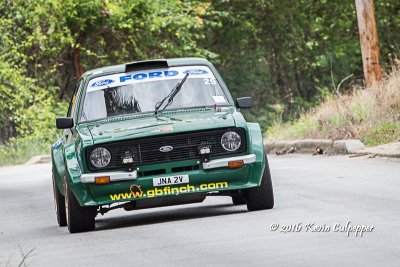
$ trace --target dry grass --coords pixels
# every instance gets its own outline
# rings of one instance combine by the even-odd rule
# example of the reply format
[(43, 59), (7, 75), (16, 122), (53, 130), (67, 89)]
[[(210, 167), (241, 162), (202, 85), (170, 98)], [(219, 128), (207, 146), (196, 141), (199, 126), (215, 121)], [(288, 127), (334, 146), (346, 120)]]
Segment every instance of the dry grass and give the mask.
[(396, 141), (400, 141), (400, 64), (396, 65), (392, 69), (386, 79), (367, 88), (354, 87), (351, 94), (338, 97), (334, 96), (330, 96), (316, 108), (300, 116), (298, 121), (286, 123), (276, 122), (267, 132), (267, 139), (271, 140), (278, 140), (304, 138), (327, 138), (335, 140), (344, 139), (359, 139), (368, 145), (374, 145)]

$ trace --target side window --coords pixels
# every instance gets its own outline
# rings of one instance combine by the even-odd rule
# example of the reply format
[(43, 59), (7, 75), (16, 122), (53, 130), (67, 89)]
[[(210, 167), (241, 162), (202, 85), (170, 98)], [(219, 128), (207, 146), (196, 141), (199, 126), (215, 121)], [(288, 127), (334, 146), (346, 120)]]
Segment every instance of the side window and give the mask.
[(75, 115), (76, 111), (77, 105), (79, 101), (77, 101), (77, 97), (78, 95), (79, 89), (83, 83), (83, 82), (82, 78), (77, 84), (76, 88), (75, 88), (73, 96), (72, 96), (68, 111), (67, 116), (68, 117), (74, 117), (75, 119), (76, 113)]

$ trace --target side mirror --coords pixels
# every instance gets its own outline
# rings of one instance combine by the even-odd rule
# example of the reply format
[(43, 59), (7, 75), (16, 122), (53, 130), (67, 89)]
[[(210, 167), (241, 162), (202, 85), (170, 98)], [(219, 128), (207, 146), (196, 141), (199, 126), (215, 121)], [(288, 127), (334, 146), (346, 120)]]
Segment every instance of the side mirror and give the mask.
[(74, 125), (74, 123), (73, 118), (69, 117), (65, 117), (67, 118), (56, 118), (56, 127), (59, 129), (68, 129), (73, 127)]
[(242, 98), (237, 98), (236, 103), (237, 107), (240, 108), (246, 109), (247, 108), (251, 108), (253, 103), (252, 98), (253, 97), (240, 97)]

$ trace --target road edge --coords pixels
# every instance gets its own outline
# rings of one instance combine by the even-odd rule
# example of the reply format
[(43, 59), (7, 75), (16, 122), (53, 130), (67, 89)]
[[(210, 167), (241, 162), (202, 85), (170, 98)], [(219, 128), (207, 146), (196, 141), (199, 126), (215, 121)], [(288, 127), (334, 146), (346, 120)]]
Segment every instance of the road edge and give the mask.
[(22, 165), (26, 165), (39, 164), (46, 163), (50, 163), (51, 161), (51, 155), (39, 155), (31, 158)]
[(270, 142), (264, 139), (265, 149), (268, 154), (275, 153), (279, 155), (281, 154), (296, 153), (320, 154), (337, 155), (348, 155), (350, 154), (358, 156), (370, 155), (383, 157), (400, 158), (400, 142), (396, 142), (373, 147), (367, 147), (358, 139), (337, 140), (325, 139), (308, 139), (290, 140)]

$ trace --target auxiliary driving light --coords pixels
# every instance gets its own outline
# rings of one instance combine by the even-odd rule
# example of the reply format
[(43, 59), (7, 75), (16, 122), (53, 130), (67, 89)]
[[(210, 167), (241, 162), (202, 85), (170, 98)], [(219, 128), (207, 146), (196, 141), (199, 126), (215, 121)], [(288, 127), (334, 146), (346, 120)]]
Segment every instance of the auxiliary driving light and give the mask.
[(199, 154), (202, 155), (210, 154), (211, 152), (211, 147), (209, 146), (203, 146), (199, 147)]
[(99, 177), (95, 177), (95, 184), (106, 184), (110, 183), (110, 176), (103, 176)]
[(134, 161), (132, 156), (127, 156), (129, 157), (123, 157), (122, 162), (124, 164), (132, 164)]
[(228, 162), (228, 168), (239, 168), (243, 166), (244, 165), (244, 161), (242, 160), (238, 160), (236, 161), (232, 161)]
[(134, 162), (134, 157), (130, 151), (128, 149), (121, 158), (122, 160), (122, 164), (127, 165), (132, 165)]

